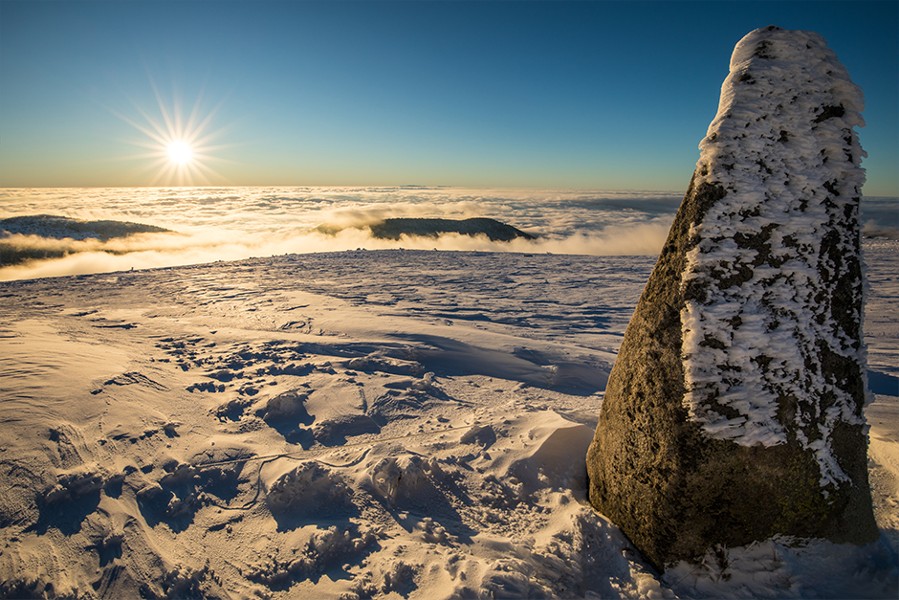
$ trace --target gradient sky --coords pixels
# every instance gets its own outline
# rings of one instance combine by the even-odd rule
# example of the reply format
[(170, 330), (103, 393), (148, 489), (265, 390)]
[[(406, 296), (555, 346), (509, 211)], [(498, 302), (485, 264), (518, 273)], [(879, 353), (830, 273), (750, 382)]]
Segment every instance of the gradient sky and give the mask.
[[(714, 115), (733, 46), (747, 31), (770, 24), (822, 33), (865, 93), (867, 127), (861, 130), (868, 174), (865, 194), (899, 196), (899, 4), (895, 2), (411, 2), (121, 1), (109, 2), (0, 0), (0, 186), (107, 186), (168, 184), (291, 185), (439, 185), (661, 190), (685, 190), (698, 156), (697, 145)], [(164, 132), (175, 127), (178, 113), (182, 124), (203, 123), (202, 156), (192, 178), (167, 172), (161, 145), (145, 133), (152, 122)]]

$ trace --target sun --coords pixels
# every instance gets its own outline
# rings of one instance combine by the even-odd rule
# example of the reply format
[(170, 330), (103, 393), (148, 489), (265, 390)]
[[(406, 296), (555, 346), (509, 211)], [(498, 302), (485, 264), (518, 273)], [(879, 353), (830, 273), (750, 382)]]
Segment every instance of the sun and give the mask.
[(177, 139), (169, 142), (166, 146), (166, 152), (169, 162), (176, 167), (182, 167), (190, 165), (194, 159), (194, 152), (192, 146), (186, 141), (181, 139)]
[(149, 185), (211, 185), (215, 182), (227, 181), (226, 177), (211, 167), (212, 162), (229, 162), (217, 153), (231, 146), (217, 141), (223, 130), (219, 128), (213, 130), (212, 122), (221, 104), (206, 110), (201, 106), (203, 94), (199, 94), (192, 108), (186, 111), (175, 93), (167, 100), (151, 78), (152, 97), (156, 100), (156, 109), (148, 109), (133, 101), (133, 109), (138, 114), (134, 116), (114, 110), (113, 114), (132, 126), (143, 135), (138, 139), (128, 142), (144, 149), (142, 153), (121, 157), (127, 160), (139, 160), (145, 163), (144, 171), (149, 180)]

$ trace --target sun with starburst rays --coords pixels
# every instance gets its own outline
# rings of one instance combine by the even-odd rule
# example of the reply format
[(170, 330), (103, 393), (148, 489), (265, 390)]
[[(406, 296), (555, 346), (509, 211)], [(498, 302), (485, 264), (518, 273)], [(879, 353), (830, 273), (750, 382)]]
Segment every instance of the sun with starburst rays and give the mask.
[(190, 165), (194, 159), (194, 153), (193, 148), (190, 142), (180, 139), (175, 139), (168, 143), (165, 148), (168, 159), (175, 167), (185, 167)]
[(214, 154), (227, 146), (214, 142), (222, 131), (212, 129), (212, 122), (219, 109), (203, 110), (201, 94), (188, 112), (173, 93), (172, 99), (168, 102), (153, 83), (153, 91), (156, 107), (155, 113), (144, 109), (136, 103), (132, 103), (140, 118), (135, 118), (119, 113), (115, 114), (139, 131), (143, 137), (128, 142), (144, 149), (142, 153), (126, 157), (151, 161), (147, 169), (152, 178), (150, 185), (209, 185), (223, 182), (226, 178), (212, 167), (212, 163), (224, 161), (222, 157)]

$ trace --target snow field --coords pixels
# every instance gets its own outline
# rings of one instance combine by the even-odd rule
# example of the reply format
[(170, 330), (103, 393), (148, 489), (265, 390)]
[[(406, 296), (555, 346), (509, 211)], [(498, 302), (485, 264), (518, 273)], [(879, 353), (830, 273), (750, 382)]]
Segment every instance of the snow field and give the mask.
[[(820, 543), (794, 547), (782, 540), (710, 556), (703, 567), (681, 565), (662, 577), (646, 566), (621, 532), (586, 504), (584, 455), (594, 429), (608, 372), (631, 312), (654, 261), (647, 257), (610, 258), (508, 254), (389, 251), (279, 257), (179, 268), (0, 284), (0, 421), (5, 429), (0, 453), (0, 575), (6, 593), (78, 594), (91, 597), (219, 595), (225, 597), (646, 597), (737, 596), (778, 597), (839, 593), (889, 597), (896, 589), (895, 547), (885, 542), (863, 551)], [(889, 411), (899, 393), (882, 386), (871, 409), (883, 408), (871, 433), (886, 456), (896, 456), (898, 421)], [(895, 463), (875, 464), (871, 470), (884, 484), (875, 495), (886, 534), (895, 526)], [(887, 326), (873, 328), (871, 365), (887, 385), (895, 380), (893, 336), (877, 337)], [(895, 293), (889, 248), (871, 253), (873, 297)], [(877, 312), (872, 323), (890, 320)]]

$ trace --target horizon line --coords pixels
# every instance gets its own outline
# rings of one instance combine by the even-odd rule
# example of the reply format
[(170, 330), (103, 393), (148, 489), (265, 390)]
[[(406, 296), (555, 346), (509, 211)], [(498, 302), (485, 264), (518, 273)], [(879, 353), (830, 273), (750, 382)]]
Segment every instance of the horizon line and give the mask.
[(447, 185), (437, 184), (433, 185), (417, 184), (222, 184), (218, 185), (210, 184), (202, 185), (22, 185), (18, 186), (10, 185), (0, 185), (0, 190), (55, 189), (208, 189), (231, 188), (260, 188), (264, 187), (283, 188), (373, 188), (420, 189), (424, 190), (441, 189), (515, 190), (552, 191), (597, 191), (623, 193), (632, 192), (670, 194), (684, 193), (680, 190), (666, 189), (581, 187), (571, 186), (488, 185)]

